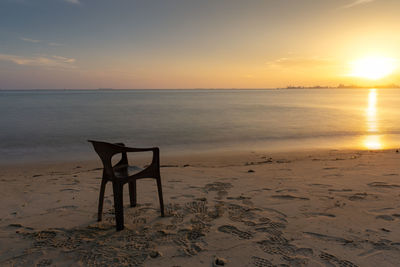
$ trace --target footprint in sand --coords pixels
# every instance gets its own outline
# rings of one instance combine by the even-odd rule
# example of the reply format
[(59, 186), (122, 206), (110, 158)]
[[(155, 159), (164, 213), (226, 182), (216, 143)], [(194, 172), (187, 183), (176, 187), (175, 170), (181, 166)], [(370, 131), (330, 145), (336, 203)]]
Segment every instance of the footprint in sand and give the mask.
[(229, 204), (227, 209), (228, 211), (228, 217), (231, 221), (240, 222), (247, 221), (252, 219), (256, 216), (255, 215), (252, 211), (252, 208), (251, 208), (247, 206), (243, 206), (235, 204)]
[(203, 190), (207, 193), (212, 191), (216, 191), (217, 193), (216, 199), (221, 199), (227, 195), (228, 195), (227, 189), (228, 190), (233, 187), (232, 184), (228, 183), (220, 182), (213, 182), (215, 183), (210, 183), (205, 185), (203, 188)]
[(68, 188), (64, 189), (61, 189), (60, 192), (78, 192), (81, 190), (77, 189)]
[(253, 236), (250, 232), (242, 231), (235, 227), (236, 226), (228, 225), (223, 225), (218, 228), (218, 231), (229, 234), (234, 235), (242, 239), (249, 239), (253, 238)]
[(264, 210), (271, 212), (273, 212), (284, 217), (285, 218), (288, 216), (285, 214), (284, 213), (272, 208), (264, 208)]
[(252, 256), (251, 260), (253, 265), (256, 267), (272, 267), (277, 266), (275, 265), (271, 262), (268, 260), (264, 258), (261, 258), (256, 256)]
[(68, 206), (63, 206), (55, 208), (47, 209), (47, 212), (64, 211), (67, 210), (74, 210), (78, 208), (77, 206), (73, 205), (66, 205)]
[(206, 214), (208, 210), (208, 208), (206, 205), (206, 201), (192, 201), (194, 202), (189, 202), (185, 204), (186, 211), (190, 212), (191, 213), (195, 213)]
[(272, 236), (270, 239), (264, 240), (257, 242), (262, 250), (267, 253), (270, 254), (276, 254), (284, 256), (294, 255), (296, 248), (297, 247), (289, 243), (287, 239), (286, 239), (280, 235), (276, 235), (278, 236)]
[(321, 253), (319, 256), (322, 260), (331, 264), (334, 266), (347, 267), (356, 267), (358, 266), (349, 261), (345, 260), (341, 260), (335, 256), (324, 252), (321, 252)]
[(303, 256), (312, 256), (314, 254), (313, 249), (309, 248), (297, 248), (296, 250), (296, 254), (299, 254)]
[(256, 228), (255, 231), (260, 232), (262, 232), (267, 233), (274, 236), (279, 236), (283, 234), (283, 232), (273, 227), (258, 227), (260, 228)]

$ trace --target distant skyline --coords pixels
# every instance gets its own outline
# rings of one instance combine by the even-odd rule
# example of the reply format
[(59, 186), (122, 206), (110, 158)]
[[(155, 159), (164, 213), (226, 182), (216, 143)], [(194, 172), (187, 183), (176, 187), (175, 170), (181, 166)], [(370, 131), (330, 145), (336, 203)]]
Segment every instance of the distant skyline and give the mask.
[(366, 86), (374, 84), (400, 84), (400, 34), (400, 0), (337, 0), (333, 1), (299, 0), (255, 0), (251, 1), (233, 0), (158, 0), (151, 1), (129, 0), (0, 0), (0, 89), (84, 89), (107, 88), (123, 89), (170, 88), (274, 88), (292, 85), (301, 86), (351, 84)]

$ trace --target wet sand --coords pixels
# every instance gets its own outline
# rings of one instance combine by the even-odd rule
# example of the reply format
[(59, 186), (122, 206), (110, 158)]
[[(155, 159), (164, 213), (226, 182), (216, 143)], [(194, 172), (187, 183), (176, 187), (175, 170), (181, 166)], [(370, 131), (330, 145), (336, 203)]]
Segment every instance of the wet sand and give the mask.
[[(138, 207), (130, 208), (127, 187), (124, 195), (125, 207), (125, 229), (119, 233), (115, 231), (111, 184), (107, 186), (102, 223), (96, 221), (101, 172), (99, 161), (75, 163), (71, 162), (33, 166), (28, 164), (1, 166), (0, 177), (0, 266), (97, 266), (214, 266), (325, 266), (398, 266), (400, 262), (400, 154), (394, 150), (376, 151), (344, 151), (332, 150), (291, 153), (248, 152), (203, 154), (181, 157), (164, 157), (161, 153), (162, 165), (161, 171), (167, 217), (160, 217), (155, 180), (147, 179), (138, 181)], [(139, 164), (146, 163), (140, 158)]]

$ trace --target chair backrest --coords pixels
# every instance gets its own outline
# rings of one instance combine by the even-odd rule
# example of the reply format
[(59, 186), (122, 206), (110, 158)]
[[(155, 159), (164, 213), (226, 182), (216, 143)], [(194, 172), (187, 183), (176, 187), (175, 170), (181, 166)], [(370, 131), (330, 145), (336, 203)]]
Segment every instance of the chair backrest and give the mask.
[(112, 167), (111, 158), (116, 154), (121, 153), (121, 147), (118, 145), (100, 141), (88, 140), (88, 142), (92, 143), (94, 149), (100, 158), (103, 164), (105, 174), (110, 178), (114, 178), (114, 173)]

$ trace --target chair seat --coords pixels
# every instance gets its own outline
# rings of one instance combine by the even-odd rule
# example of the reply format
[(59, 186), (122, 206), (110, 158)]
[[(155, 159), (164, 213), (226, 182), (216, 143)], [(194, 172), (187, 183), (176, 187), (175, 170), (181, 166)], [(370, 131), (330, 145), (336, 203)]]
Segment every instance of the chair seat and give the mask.
[(137, 166), (121, 165), (120, 166), (116, 166), (112, 169), (114, 169), (115, 176), (118, 178), (126, 178), (124, 177), (135, 175), (145, 169)]

